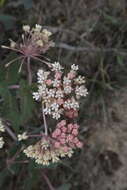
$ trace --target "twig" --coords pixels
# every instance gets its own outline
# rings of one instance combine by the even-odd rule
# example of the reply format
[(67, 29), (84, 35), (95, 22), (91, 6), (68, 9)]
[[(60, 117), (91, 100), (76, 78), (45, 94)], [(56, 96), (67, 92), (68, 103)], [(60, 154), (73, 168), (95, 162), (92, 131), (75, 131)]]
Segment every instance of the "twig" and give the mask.
[(68, 44), (64, 43), (56, 43), (56, 47), (57, 47), (65, 49), (72, 51), (77, 51), (92, 52), (105, 52), (103, 53), (109, 52), (113, 52), (119, 54), (127, 55), (127, 51), (124, 49), (110, 48), (104, 48), (92, 47), (94, 48), (88, 47), (72, 46)]
[(19, 89), (21, 87), (18, 85), (12, 85), (8, 86), (8, 89)]
[(48, 177), (43, 173), (42, 174), (42, 175), (48, 185), (50, 190), (55, 190), (55, 189), (52, 185)]
[(16, 136), (11, 129), (7, 126), (5, 126), (6, 130), (11, 137), (14, 141), (17, 141), (17, 137)]

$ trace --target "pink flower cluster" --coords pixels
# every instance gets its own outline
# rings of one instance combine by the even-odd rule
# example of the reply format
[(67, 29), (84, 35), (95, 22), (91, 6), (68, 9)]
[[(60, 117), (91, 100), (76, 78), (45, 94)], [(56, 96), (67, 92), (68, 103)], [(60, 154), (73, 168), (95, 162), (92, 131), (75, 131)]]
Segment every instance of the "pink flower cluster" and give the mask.
[(54, 144), (55, 148), (65, 147), (64, 148), (65, 152), (69, 151), (67, 150), (71, 148), (73, 149), (76, 148), (81, 148), (82, 146), (82, 141), (81, 143), (77, 137), (79, 132), (78, 131), (79, 125), (70, 123), (68, 125), (66, 121), (67, 120), (63, 120), (57, 124), (56, 128), (52, 134), (53, 135), (51, 135), (54, 140), (55, 138)]

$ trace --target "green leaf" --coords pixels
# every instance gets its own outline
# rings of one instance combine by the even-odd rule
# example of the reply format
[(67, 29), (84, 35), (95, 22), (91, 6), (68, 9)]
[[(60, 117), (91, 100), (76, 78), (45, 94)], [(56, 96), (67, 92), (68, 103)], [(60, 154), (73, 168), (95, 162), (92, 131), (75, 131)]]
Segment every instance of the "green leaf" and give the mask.
[(6, 30), (12, 29), (14, 26), (16, 19), (15, 17), (5, 14), (0, 14), (0, 23), (1, 21), (4, 25)]
[(0, 0), (0, 7), (2, 7), (6, 1), (7, 0)]

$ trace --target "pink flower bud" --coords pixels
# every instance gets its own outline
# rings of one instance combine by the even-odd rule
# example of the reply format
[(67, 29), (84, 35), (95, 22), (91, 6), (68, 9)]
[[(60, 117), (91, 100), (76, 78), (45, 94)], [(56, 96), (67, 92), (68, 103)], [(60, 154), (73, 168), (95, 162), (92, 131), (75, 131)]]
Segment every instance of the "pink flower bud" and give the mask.
[(73, 135), (77, 136), (78, 134), (78, 130), (77, 129), (73, 129), (72, 132)]
[(57, 136), (55, 132), (53, 132), (51, 136), (54, 138), (58, 137)]
[(76, 145), (78, 148), (82, 148), (83, 144), (83, 143), (79, 141), (80, 142), (76, 143)]
[(66, 127), (63, 127), (61, 128), (62, 132), (66, 133), (67, 129)]
[(74, 128), (77, 129), (80, 127), (78, 124), (74, 124)]
[(55, 132), (57, 136), (61, 134), (61, 130), (60, 129), (56, 129)]
[(57, 101), (58, 104), (61, 105), (65, 102), (64, 101), (62, 98), (59, 98)]
[(57, 79), (61, 79), (62, 73), (60, 72), (56, 72), (55, 75), (56, 80)]
[(68, 149), (70, 149), (66, 146), (64, 146), (63, 149), (64, 152), (68, 152)]
[(73, 139), (73, 135), (68, 135), (66, 139), (67, 142), (72, 142)]
[(52, 80), (48, 79), (47, 81), (46, 79), (46, 84), (50, 86), (52, 84)]
[(76, 136), (73, 140), (73, 141), (75, 144), (79, 142), (78, 138)]
[(73, 128), (73, 124), (68, 124), (67, 128), (68, 126), (68, 132), (71, 132)]
[(77, 74), (73, 71), (69, 72), (67, 76), (69, 79), (73, 79), (76, 75)]
[(66, 136), (65, 132), (64, 134), (63, 132), (61, 135), (62, 138), (65, 138)]
[(57, 124), (58, 127), (62, 127), (66, 125), (66, 120), (63, 120)]
[(59, 142), (55, 142), (54, 144), (55, 148), (59, 148), (60, 147), (60, 143)]
[(65, 113), (65, 115), (69, 118), (74, 118), (78, 116), (78, 111), (76, 110), (70, 109), (72, 110), (67, 110)]
[(59, 139), (61, 144), (65, 144), (66, 142), (64, 138), (61, 138)]

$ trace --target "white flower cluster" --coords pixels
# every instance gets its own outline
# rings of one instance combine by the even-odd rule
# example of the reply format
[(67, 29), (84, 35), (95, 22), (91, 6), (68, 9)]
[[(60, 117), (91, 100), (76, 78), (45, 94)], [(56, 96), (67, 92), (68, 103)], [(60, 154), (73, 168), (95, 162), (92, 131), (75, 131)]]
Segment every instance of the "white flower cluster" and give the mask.
[(3, 148), (4, 142), (3, 137), (0, 137), (0, 149)]
[(28, 137), (25, 131), (23, 134), (18, 134), (18, 141), (26, 140)]
[(5, 127), (0, 119), (0, 132), (5, 132)]
[(45, 70), (40, 69), (37, 74), (38, 90), (37, 92), (33, 92), (33, 98), (37, 101), (42, 101), (42, 102), (44, 109), (44, 113), (50, 115), (55, 119), (59, 119), (64, 112), (64, 111), (69, 110), (77, 110), (79, 109), (79, 105), (78, 101), (81, 96), (86, 96), (88, 93), (86, 87), (84, 86), (85, 80), (85, 78), (81, 76), (77, 76), (77, 74), (78, 66), (73, 64), (71, 68), (70, 72), (65, 75), (62, 71), (64, 69), (63, 68), (58, 61), (53, 64), (51, 64), (51, 72), (43, 71)]
[[(5, 126), (3, 124), (2, 120), (0, 118), (0, 131), (1, 133), (5, 132)], [(0, 137), (0, 148), (3, 148), (4, 142), (4, 141), (3, 137)]]
[(47, 140), (43, 139), (41, 140), (34, 145), (31, 145), (27, 147), (24, 151), (24, 153), (25, 153), (27, 157), (35, 159), (35, 162), (39, 164), (48, 165), (51, 163), (55, 163), (59, 161), (61, 159), (59, 158), (67, 157), (65, 156), (71, 157), (73, 153), (73, 150), (71, 148), (66, 151), (65, 152), (64, 147), (56, 148), (54, 147), (52, 148), (53, 145)]

